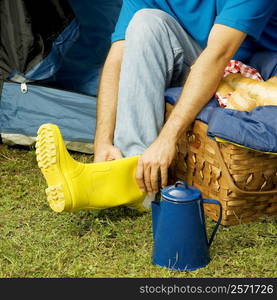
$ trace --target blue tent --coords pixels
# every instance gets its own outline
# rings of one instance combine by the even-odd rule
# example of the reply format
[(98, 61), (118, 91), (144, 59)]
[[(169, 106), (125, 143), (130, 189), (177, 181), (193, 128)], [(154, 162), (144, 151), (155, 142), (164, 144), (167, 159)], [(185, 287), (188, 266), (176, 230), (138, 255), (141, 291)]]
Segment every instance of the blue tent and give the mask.
[[(47, 6), (43, 7), (43, 2), (38, 3), (28, 0), (1, 0), (0, 5), (0, 104), (0, 131), (3, 142), (27, 145), (33, 144), (38, 127), (44, 123), (54, 123), (59, 126), (69, 149), (77, 150), (83, 152), (92, 152), (92, 144), (95, 132), (96, 116), (96, 100), (99, 75), (111, 43), (110, 38), (115, 26), (123, 0), (48, 0)], [(20, 22), (27, 21), (18, 25), (16, 15), (22, 15)], [(26, 32), (31, 33), (26, 38)], [(17, 29), (23, 27), (24, 31)]]

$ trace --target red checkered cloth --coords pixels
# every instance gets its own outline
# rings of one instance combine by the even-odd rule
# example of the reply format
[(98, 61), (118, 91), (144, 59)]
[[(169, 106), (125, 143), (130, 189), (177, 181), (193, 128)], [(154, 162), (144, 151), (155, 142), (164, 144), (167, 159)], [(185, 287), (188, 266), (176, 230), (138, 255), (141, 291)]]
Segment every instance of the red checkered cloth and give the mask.
[[(236, 60), (231, 60), (225, 69), (224, 73), (224, 77), (232, 73), (240, 73), (245, 77), (260, 81), (264, 81), (261, 75), (256, 69), (244, 64), (240, 61)], [(228, 97), (224, 97), (222, 96), (218, 93), (216, 93), (215, 96), (219, 103), (221, 107), (226, 107), (226, 106), (228, 102)], [(230, 96), (231, 94), (227, 95)]]

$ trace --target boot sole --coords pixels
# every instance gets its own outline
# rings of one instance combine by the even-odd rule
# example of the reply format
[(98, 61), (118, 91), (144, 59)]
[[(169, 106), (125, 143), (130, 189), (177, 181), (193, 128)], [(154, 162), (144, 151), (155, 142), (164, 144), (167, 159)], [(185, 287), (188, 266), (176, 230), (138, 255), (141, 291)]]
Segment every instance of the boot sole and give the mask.
[(37, 133), (36, 154), (38, 165), (46, 180), (49, 187), (45, 190), (47, 197), (48, 202), (51, 208), (56, 212), (61, 212), (65, 210), (70, 210), (72, 203), (72, 198), (68, 184), (66, 179), (63, 174), (61, 170), (60, 163), (60, 155), (58, 146), (59, 142), (60, 133), (58, 127), (52, 124), (43, 124), (39, 129)]

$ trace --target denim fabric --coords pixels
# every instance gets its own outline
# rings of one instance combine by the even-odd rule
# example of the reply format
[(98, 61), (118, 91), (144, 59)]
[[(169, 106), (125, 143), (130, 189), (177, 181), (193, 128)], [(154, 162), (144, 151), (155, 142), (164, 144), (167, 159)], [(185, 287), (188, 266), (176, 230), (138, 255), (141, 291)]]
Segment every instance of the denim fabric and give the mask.
[(183, 29), (174, 18), (161, 10), (151, 9), (143, 9), (136, 13), (128, 26), (126, 34), (124, 55), (121, 70), (119, 86), (118, 102), (114, 143), (122, 152), (125, 157), (142, 154), (147, 147), (156, 139), (164, 123), (165, 104), (164, 97), (165, 90), (170, 87), (179, 86), (183, 85), (188, 75), (191, 66), (202, 51), (200, 47)]
[(250, 61), (249, 64), (258, 70), (261, 74), (264, 80), (268, 80), (270, 78), (274, 76), (277, 76), (277, 52), (267, 51), (262, 51), (255, 54)]

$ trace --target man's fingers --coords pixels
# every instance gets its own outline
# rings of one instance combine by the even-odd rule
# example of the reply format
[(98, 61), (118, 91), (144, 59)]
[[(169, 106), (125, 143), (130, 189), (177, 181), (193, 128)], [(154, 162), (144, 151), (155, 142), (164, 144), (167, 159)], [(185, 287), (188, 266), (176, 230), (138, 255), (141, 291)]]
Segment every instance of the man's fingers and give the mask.
[(151, 182), (152, 192), (156, 193), (157, 191), (158, 193), (159, 185), (159, 166), (157, 165), (155, 165), (151, 167), (151, 178), (150, 176)]
[(98, 162), (110, 161), (120, 159), (124, 158), (123, 157), (121, 151), (117, 148), (113, 146), (109, 146), (111, 147), (106, 148), (101, 151), (97, 151), (97, 153), (95, 153), (94, 160), (95, 163)]
[(123, 157), (119, 149), (115, 148), (114, 149), (114, 150), (112, 154), (113, 155), (113, 159), (117, 160), (118, 159), (122, 159)]
[(140, 158), (137, 165), (136, 176), (136, 180), (138, 185), (142, 192), (146, 192), (146, 188), (144, 182), (144, 171), (143, 164), (141, 159)]
[(162, 188), (166, 187), (167, 186), (168, 178), (168, 168), (163, 166), (160, 168), (161, 176), (161, 184)]
[(151, 167), (144, 164), (144, 183), (146, 187), (148, 193), (152, 193), (151, 178)]
[(102, 154), (103, 155), (100, 155), (94, 156), (94, 163), (106, 161), (107, 160), (107, 156)]

